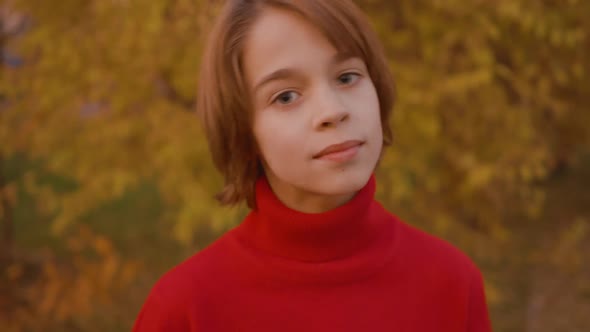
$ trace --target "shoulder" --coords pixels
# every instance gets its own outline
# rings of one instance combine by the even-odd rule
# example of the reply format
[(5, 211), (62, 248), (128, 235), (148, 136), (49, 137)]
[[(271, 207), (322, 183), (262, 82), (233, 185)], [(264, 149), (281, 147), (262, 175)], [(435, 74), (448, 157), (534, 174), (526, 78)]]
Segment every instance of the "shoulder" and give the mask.
[(411, 291), (414, 301), (418, 301), (429, 308), (431, 317), (438, 316), (441, 322), (448, 322), (459, 317), (467, 326), (466, 331), (491, 331), (486, 302), (484, 282), (483, 277), (479, 269), (469, 256), (448, 241), (430, 234), (414, 226), (408, 224), (394, 216), (396, 226), (395, 231), (396, 255), (394, 259), (398, 264), (392, 264), (396, 278), (402, 278), (404, 286)]
[(212, 289), (211, 285), (219, 285), (219, 277), (225, 274), (222, 268), (228, 262), (228, 235), (225, 234), (206, 248), (188, 258), (168, 271), (155, 283), (147, 297), (136, 320), (133, 331), (174, 331), (187, 330), (187, 326), (194, 323), (195, 316), (190, 312), (204, 307), (209, 296), (208, 292)]
[(191, 256), (169, 270), (160, 278), (154, 286), (152, 291), (157, 293), (164, 297), (188, 297), (198, 289), (202, 292), (202, 289), (210, 280), (214, 280), (221, 271), (223, 267), (227, 264), (228, 246), (227, 242), (228, 234), (225, 234), (215, 241), (200, 251)]
[(394, 216), (397, 221), (396, 234), (397, 249), (399, 256), (403, 257), (405, 263), (411, 265), (413, 269), (421, 272), (427, 277), (437, 278), (440, 281), (459, 282), (468, 285), (475, 279), (481, 279), (481, 274), (479, 269), (473, 261), (468, 255), (451, 243), (443, 239), (428, 233), (416, 227), (405, 222)]

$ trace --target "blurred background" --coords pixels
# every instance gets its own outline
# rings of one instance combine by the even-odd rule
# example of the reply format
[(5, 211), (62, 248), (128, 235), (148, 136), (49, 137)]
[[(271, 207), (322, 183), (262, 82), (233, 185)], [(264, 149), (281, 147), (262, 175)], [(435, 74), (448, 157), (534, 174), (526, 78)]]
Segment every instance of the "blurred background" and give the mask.
[[(0, 12), (0, 331), (128, 331), (152, 285), (164, 272), (196, 252), (242, 220), (246, 208), (222, 209), (211, 199), (223, 182), (212, 166), (194, 108), (197, 83), (199, 61), (205, 35), (219, 8), (219, 0), (2, 0)], [(516, 0), (358, 0), (383, 40), (397, 84), (397, 103), (392, 121), (395, 139), (378, 170), (378, 199), (391, 211), (412, 224), (449, 241), (467, 253), (483, 271), (494, 330), (503, 332), (590, 331), (590, 19), (590, 0)]]

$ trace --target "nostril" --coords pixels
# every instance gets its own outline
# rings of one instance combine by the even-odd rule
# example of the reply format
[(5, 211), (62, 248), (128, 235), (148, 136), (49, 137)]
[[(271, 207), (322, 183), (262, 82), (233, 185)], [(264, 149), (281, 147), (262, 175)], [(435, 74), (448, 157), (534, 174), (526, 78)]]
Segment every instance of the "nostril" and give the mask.
[(326, 116), (318, 122), (317, 126), (320, 128), (324, 129), (332, 127), (337, 126), (341, 123), (347, 121), (351, 115), (347, 112), (340, 112), (342, 113), (336, 113)]

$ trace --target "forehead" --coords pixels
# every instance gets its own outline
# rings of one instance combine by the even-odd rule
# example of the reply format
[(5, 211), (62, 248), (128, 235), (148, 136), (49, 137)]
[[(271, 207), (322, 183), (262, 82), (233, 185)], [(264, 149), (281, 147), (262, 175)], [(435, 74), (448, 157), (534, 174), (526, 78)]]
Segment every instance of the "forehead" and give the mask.
[(324, 57), (332, 57), (338, 54), (345, 54), (349, 56), (357, 56), (362, 58), (362, 52), (350, 36), (346, 36), (342, 31), (334, 28), (330, 29), (320, 22), (316, 22), (291, 10), (268, 7), (262, 10), (250, 28), (245, 41), (242, 57), (247, 77), (258, 73), (252, 73), (252, 67), (279, 67), (302, 61), (317, 59)]

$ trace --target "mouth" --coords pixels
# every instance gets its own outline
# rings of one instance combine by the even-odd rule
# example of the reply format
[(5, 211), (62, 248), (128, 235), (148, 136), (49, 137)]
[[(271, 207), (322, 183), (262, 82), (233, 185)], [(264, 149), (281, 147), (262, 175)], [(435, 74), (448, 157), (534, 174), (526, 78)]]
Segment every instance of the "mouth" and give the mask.
[(313, 159), (323, 159), (337, 161), (345, 161), (353, 158), (357, 153), (359, 149), (365, 142), (358, 140), (349, 140), (344, 142), (336, 144), (331, 145), (325, 148), (318, 153), (313, 156)]

